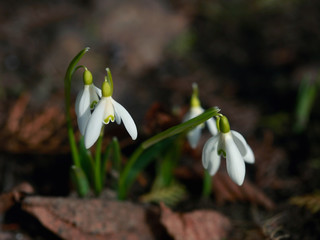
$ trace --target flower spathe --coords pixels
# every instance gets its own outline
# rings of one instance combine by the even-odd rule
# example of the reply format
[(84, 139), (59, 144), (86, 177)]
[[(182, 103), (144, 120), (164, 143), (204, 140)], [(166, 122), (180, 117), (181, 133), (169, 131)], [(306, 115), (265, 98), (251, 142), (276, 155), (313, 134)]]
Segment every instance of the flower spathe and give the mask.
[(89, 120), (85, 132), (84, 139), (85, 147), (88, 149), (95, 143), (99, 137), (103, 124), (107, 124), (115, 121), (119, 124), (123, 121), (124, 126), (133, 140), (137, 139), (137, 129), (133, 119), (126, 109), (112, 98), (112, 89), (113, 91), (112, 81), (109, 85), (109, 81), (105, 81), (102, 86), (102, 97), (96, 106)]
[(95, 103), (96, 105), (101, 97), (101, 90), (95, 86), (92, 82), (92, 76), (90, 72), (86, 69), (84, 72), (83, 77), (84, 83), (84, 87), (78, 94), (76, 100), (75, 107), (75, 111), (77, 116), (77, 120), (80, 132), (83, 136), (85, 134), (85, 130), (90, 117), (91, 117), (91, 111), (94, 109)]
[(204, 168), (208, 170), (209, 174), (213, 176), (217, 171), (220, 165), (222, 154), (226, 159), (227, 171), (231, 179), (238, 185), (242, 185), (244, 180), (246, 171), (245, 166), (245, 162), (250, 163), (254, 163), (255, 160), (253, 152), (241, 134), (237, 132), (230, 129), (228, 121), (226, 117), (222, 116), (219, 122), (219, 128), (220, 132), (215, 136), (211, 137), (206, 143), (203, 149), (202, 157), (202, 161)]
[[(204, 109), (201, 107), (199, 98), (198, 97), (198, 88), (196, 83), (193, 83), (192, 88), (193, 86), (193, 93), (191, 99), (191, 106), (189, 111), (185, 116), (183, 122), (187, 121), (198, 116), (204, 112)], [(201, 136), (201, 132), (205, 125), (203, 124), (197, 126), (193, 129), (189, 131), (187, 135), (188, 141), (189, 143), (192, 148), (196, 148), (197, 145)], [(212, 135), (216, 135), (218, 132), (214, 118), (211, 118), (206, 121), (206, 123)]]

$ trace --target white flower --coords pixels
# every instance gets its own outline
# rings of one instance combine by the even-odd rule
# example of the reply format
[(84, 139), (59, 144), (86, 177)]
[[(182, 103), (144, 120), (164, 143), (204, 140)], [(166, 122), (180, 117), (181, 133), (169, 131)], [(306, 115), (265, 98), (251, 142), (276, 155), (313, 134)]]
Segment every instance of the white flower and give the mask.
[[(190, 145), (192, 148), (196, 148), (197, 145), (201, 135), (201, 132), (205, 125), (203, 124), (196, 126), (195, 128), (189, 131), (187, 135), (188, 141)], [(204, 109), (200, 106), (193, 107), (191, 106), (190, 110), (185, 116), (183, 122), (187, 121), (198, 116), (204, 112)], [(211, 118), (206, 121), (208, 128), (212, 135), (216, 135), (218, 132), (214, 118)]]
[(86, 126), (91, 115), (91, 111), (95, 108), (94, 107), (98, 102), (101, 96), (101, 91), (99, 88), (95, 87), (93, 83), (92, 82), (92, 77), (91, 73), (87, 70), (85, 70), (84, 75), (84, 87), (78, 94), (76, 99), (75, 108), (75, 112), (76, 112), (79, 129), (82, 135), (86, 134), (85, 133)]
[(132, 139), (135, 140), (137, 137), (137, 129), (133, 119), (126, 109), (122, 105), (117, 102), (111, 97), (113, 88), (111, 83), (110, 85), (106, 80), (102, 86), (102, 97), (96, 106), (89, 120), (85, 131), (84, 140), (85, 145), (87, 149), (91, 147), (97, 140), (100, 134), (103, 124), (107, 124), (111, 121), (112, 122), (116, 121), (119, 125), (123, 121), (125, 127)]
[[(201, 107), (199, 98), (198, 97), (198, 87), (196, 83), (193, 83), (192, 88), (193, 86), (193, 93), (191, 99), (191, 106), (190, 110), (185, 116), (183, 120), (184, 122), (189, 120), (198, 116), (204, 112), (204, 109)], [(202, 129), (204, 128), (204, 124), (201, 124), (196, 127), (188, 132), (187, 136), (188, 140), (189, 143), (192, 148), (196, 148), (197, 145), (200, 138)], [(206, 121), (206, 123), (212, 135), (216, 135), (218, 132), (214, 118), (210, 118), (210, 119)]]
[(210, 138), (206, 143), (203, 149), (202, 158), (202, 163), (205, 169), (209, 171), (210, 175), (214, 175), (217, 171), (220, 165), (221, 155), (223, 155), (226, 159), (227, 172), (232, 180), (238, 185), (242, 185), (245, 175), (245, 162), (250, 163), (254, 163), (255, 160), (253, 152), (241, 134), (237, 132), (230, 129), (228, 121), (226, 117), (222, 116), (219, 121), (220, 127), (221, 132), (217, 135)]

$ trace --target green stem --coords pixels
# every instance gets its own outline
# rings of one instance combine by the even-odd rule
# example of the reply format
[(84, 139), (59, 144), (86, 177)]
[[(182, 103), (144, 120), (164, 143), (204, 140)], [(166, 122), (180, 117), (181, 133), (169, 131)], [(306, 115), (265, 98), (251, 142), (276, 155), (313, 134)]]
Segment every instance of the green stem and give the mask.
[(78, 54), (70, 63), (66, 72), (65, 79), (64, 77), (65, 95), (65, 103), (66, 119), (67, 123), (68, 135), (71, 151), (73, 162), (76, 167), (81, 168), (79, 153), (76, 143), (74, 132), (72, 127), (71, 114), (71, 83), (72, 77), (74, 73), (78, 68), (76, 68), (77, 63), (78, 63), (81, 58), (89, 49), (90, 48), (86, 48), (81, 51)]
[(103, 187), (101, 171), (101, 151), (103, 138), (104, 132), (104, 125), (101, 130), (100, 135), (97, 141), (96, 145), (96, 149), (94, 167), (94, 180), (95, 194), (98, 195), (101, 193)]
[(212, 188), (212, 179), (208, 171), (206, 170), (204, 170), (203, 183), (203, 187), (202, 196), (206, 198), (208, 198), (210, 196)]

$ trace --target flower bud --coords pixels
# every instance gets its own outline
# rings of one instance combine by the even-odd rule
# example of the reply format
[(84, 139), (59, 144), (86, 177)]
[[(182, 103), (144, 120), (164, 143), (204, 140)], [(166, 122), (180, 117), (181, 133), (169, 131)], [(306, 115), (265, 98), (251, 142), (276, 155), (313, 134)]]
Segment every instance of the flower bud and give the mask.
[(104, 97), (108, 97), (112, 96), (112, 90), (110, 84), (106, 81), (104, 81), (102, 85), (102, 90), (101, 88), (102, 92), (102, 96)]
[(219, 128), (222, 133), (226, 133), (230, 132), (230, 127), (227, 117), (223, 116), (221, 116), (219, 122)]
[(93, 81), (93, 79), (92, 75), (90, 71), (86, 69), (83, 74), (83, 79), (84, 85), (91, 85)]

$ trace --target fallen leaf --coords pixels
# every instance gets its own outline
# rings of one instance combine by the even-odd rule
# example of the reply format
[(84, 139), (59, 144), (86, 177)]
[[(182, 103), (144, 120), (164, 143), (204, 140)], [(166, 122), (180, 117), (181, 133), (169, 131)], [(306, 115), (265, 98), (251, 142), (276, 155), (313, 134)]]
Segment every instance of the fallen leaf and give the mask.
[(47, 228), (64, 239), (89, 240), (93, 239), (97, 240), (102, 239), (114, 240), (119, 239), (138, 240), (145, 240), (154, 239), (149, 224), (151, 224), (147, 219), (145, 207), (128, 202), (109, 201), (101, 199), (56, 198), (44, 197), (27, 197), (22, 203), (22, 209), (32, 214)]
[(239, 186), (234, 183), (226, 173), (218, 172), (212, 179), (213, 191), (215, 192), (215, 196), (217, 200), (217, 202), (221, 204), (227, 201), (235, 202), (236, 201), (248, 201), (252, 204), (262, 206), (270, 210), (274, 209), (275, 206), (272, 200), (265, 195), (262, 191), (248, 180), (245, 180), (242, 186)]
[(33, 187), (29, 184), (25, 182), (26, 183), (22, 183), (15, 187), (9, 192), (3, 193), (0, 196), (0, 213), (3, 213), (13, 206), (16, 202), (18, 202), (27, 194), (32, 194), (34, 191)]
[(174, 213), (167, 207), (163, 204), (161, 204), (161, 222), (166, 228), (169, 234), (176, 240), (214, 240), (225, 239), (231, 229), (231, 224), (229, 219), (225, 216), (215, 211), (211, 210), (199, 210), (188, 213)]

